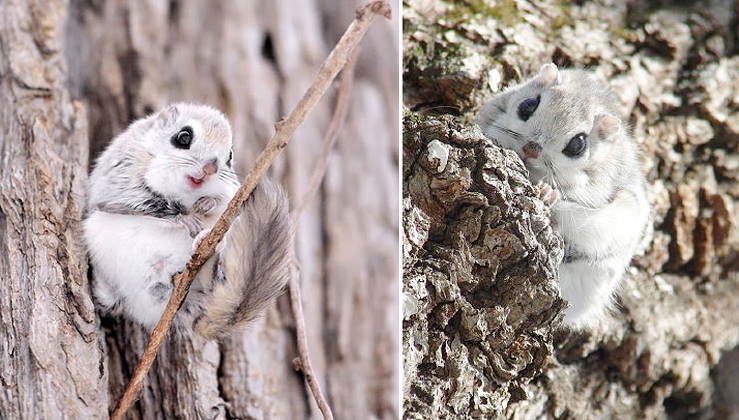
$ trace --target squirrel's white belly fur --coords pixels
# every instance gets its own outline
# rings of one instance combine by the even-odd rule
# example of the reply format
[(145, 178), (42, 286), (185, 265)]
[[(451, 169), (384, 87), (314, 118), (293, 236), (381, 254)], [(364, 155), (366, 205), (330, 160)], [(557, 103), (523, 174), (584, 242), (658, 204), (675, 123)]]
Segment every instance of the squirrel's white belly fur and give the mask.
[[(171, 223), (144, 216), (113, 214), (97, 211), (91, 214), (84, 224), (85, 234), (92, 264), (96, 270), (98, 286), (95, 290), (95, 296), (104, 307), (112, 308), (122, 303), (127, 315), (148, 328), (153, 328), (160, 318), (167, 303), (172, 286), (171, 278), (174, 274), (183, 270), (191, 255), (193, 241), (186, 229), (180, 228)], [(122, 298), (126, 302), (119, 302)]]
[(648, 203), (637, 200), (635, 196), (624, 191), (619, 193), (609, 205), (597, 209), (589, 208), (562, 200), (558, 201), (552, 208), (552, 219), (555, 230), (561, 235), (568, 247), (587, 250), (591, 258), (572, 261), (564, 260), (559, 269), (561, 294), (571, 303), (564, 317), (565, 324), (576, 327), (598, 318), (605, 309), (611, 306), (620, 282), (642, 236), (644, 223), (649, 217)]

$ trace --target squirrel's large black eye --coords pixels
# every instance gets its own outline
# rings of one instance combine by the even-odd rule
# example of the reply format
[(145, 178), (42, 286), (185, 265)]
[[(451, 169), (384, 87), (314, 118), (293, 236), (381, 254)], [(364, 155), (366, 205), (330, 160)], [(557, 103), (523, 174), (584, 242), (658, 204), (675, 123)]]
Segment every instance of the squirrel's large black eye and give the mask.
[(233, 150), (231, 150), (229, 156), (229, 157), (226, 163), (227, 166), (230, 167), (232, 166), (233, 154)]
[(537, 109), (540, 102), (540, 96), (538, 95), (537, 97), (524, 100), (519, 106), (517, 112), (519, 118), (524, 121), (527, 121), (530, 117), (535, 111)]
[(176, 135), (172, 137), (171, 141), (174, 146), (181, 149), (189, 149), (192, 141), (193, 135), (191, 127), (187, 126), (179, 131)]
[(570, 140), (567, 145), (563, 150), (564, 154), (569, 157), (577, 157), (581, 155), (585, 150), (587, 145), (585, 133), (579, 133)]

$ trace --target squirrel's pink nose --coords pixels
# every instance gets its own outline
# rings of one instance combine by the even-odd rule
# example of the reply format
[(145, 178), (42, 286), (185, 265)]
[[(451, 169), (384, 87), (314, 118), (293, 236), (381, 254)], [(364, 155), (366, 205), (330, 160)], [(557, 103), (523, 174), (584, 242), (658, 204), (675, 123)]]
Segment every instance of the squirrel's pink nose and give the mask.
[(203, 172), (208, 175), (212, 175), (216, 173), (218, 169), (217, 159), (213, 159), (212, 161), (207, 164), (203, 167)]
[(541, 146), (537, 143), (534, 142), (530, 142), (523, 146), (523, 152), (525, 157), (530, 158), (537, 158), (539, 153), (541, 150)]

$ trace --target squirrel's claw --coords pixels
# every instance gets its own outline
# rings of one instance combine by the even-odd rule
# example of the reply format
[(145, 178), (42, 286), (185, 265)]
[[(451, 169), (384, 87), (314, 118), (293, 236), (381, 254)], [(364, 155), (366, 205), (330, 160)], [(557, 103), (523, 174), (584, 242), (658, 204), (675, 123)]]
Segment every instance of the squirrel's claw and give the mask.
[(536, 185), (539, 193), (538, 195), (545, 205), (550, 208), (556, 203), (559, 198), (559, 192), (551, 187), (550, 185), (540, 180)]
[(173, 222), (178, 225), (187, 229), (190, 237), (196, 237), (203, 229), (203, 225), (199, 218), (193, 214), (180, 214), (174, 218)]
[(205, 216), (209, 215), (217, 206), (218, 202), (214, 197), (209, 197), (205, 196), (207, 197), (202, 197), (195, 202), (192, 207), (192, 212)]

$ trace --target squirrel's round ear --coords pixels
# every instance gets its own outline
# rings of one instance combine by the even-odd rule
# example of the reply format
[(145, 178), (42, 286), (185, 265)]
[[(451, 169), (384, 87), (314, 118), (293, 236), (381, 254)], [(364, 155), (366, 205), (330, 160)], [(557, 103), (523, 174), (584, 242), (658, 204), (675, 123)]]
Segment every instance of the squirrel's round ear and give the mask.
[(171, 105), (159, 112), (156, 119), (158, 124), (165, 126), (171, 124), (177, 119), (179, 115), (179, 111), (176, 105)]
[(593, 129), (598, 136), (603, 139), (607, 139), (611, 137), (615, 134), (620, 130), (621, 123), (620, 119), (610, 114), (605, 113), (603, 114), (597, 114), (594, 119), (594, 125)]
[(537, 83), (543, 88), (546, 88), (555, 85), (559, 83), (559, 72), (557, 67), (554, 63), (550, 63), (543, 66), (542, 67), (539, 72), (535, 79)]

